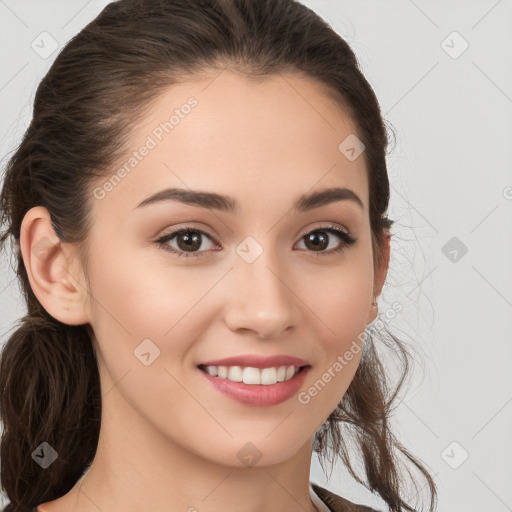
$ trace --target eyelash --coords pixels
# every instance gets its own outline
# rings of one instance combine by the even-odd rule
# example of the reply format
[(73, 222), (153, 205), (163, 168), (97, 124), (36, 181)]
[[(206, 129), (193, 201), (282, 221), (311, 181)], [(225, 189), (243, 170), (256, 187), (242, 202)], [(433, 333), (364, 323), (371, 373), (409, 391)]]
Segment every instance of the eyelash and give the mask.
[[(198, 233), (206, 236), (216, 243), (213, 237), (201, 230), (190, 226), (185, 226), (160, 237), (154, 243), (159, 247), (166, 251), (177, 255), (178, 257), (193, 258), (203, 257), (206, 251), (191, 253), (182, 252), (175, 249), (165, 243), (169, 241), (178, 235), (190, 232)], [(329, 251), (308, 251), (319, 257), (326, 255), (330, 255), (341, 252), (354, 244), (356, 240), (353, 236), (344, 230), (334, 225), (330, 225), (325, 227), (316, 228), (304, 234), (301, 239), (313, 233), (320, 232), (324, 232), (336, 235), (344, 242), (337, 248)]]

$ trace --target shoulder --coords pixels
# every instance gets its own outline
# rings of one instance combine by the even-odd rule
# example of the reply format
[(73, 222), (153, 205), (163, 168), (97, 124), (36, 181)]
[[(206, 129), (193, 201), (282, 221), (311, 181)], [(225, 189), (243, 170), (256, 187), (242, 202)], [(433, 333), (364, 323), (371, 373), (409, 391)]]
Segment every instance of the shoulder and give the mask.
[(313, 490), (328, 507), (334, 512), (381, 512), (377, 510), (363, 505), (356, 504), (335, 494), (328, 490), (316, 484), (312, 483)]

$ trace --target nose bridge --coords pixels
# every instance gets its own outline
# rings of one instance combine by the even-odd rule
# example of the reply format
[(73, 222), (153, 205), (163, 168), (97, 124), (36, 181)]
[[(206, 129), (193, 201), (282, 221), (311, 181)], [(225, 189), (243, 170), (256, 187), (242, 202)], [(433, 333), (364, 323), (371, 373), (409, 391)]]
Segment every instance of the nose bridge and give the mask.
[(231, 329), (246, 329), (255, 331), (261, 337), (268, 337), (275, 336), (291, 326), (295, 325), (298, 313), (296, 299), (287, 280), (288, 272), (283, 272), (283, 266), (278, 261), (272, 249), (266, 249), (251, 237), (247, 237), (236, 249), (237, 254), (233, 270), (233, 277), (236, 283), (234, 295), (229, 294), (231, 302), (228, 306), (227, 321)]

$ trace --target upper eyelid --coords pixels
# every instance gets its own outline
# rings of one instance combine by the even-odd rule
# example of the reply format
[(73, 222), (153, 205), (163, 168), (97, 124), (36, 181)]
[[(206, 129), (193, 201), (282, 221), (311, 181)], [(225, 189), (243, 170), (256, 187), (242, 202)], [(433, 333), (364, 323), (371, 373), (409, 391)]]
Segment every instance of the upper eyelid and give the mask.
[(202, 228), (199, 228), (191, 226), (185, 226), (174, 229), (171, 229), (167, 232), (163, 232), (156, 237), (156, 241), (162, 238), (170, 237), (174, 237), (184, 232), (193, 231), (198, 232), (211, 238), (213, 241), (217, 242), (217, 237), (206, 230)]
[[(217, 236), (210, 234), (206, 229), (186, 225), (185, 226), (179, 227), (175, 229), (171, 229), (168, 233), (163, 233), (154, 239), (157, 241), (167, 238), (167, 241), (171, 240), (183, 232), (193, 231), (199, 232), (201, 235), (205, 235), (212, 240), (213, 243), (219, 246), (221, 245), (217, 240)], [(335, 230), (337, 229), (343, 232), (354, 241), (356, 240), (352, 232), (342, 225), (335, 222), (331, 222), (327, 225), (323, 225), (307, 229), (308, 230), (303, 231), (299, 238), (299, 242), (305, 236), (310, 233), (324, 229), (327, 230)], [(346, 242), (342, 236), (335, 233), (331, 233), (339, 238), (342, 242)], [(199, 251), (195, 254), (198, 254), (209, 251)]]
[[(313, 252), (316, 257), (331, 256), (341, 253), (352, 246), (357, 242), (357, 238), (346, 228), (336, 223), (331, 222), (328, 226), (318, 226), (307, 230), (299, 237), (299, 243), (303, 240), (305, 236), (316, 231), (320, 231), (325, 230), (329, 235), (333, 235), (340, 240), (341, 245), (338, 247), (329, 251)], [(183, 233), (195, 231), (207, 236), (215, 244), (220, 247), (215, 236), (210, 235), (207, 231), (191, 226), (183, 226), (172, 230), (170, 233), (162, 235), (153, 242), (167, 252), (173, 253), (176, 257), (184, 257), (188, 260), (196, 260), (206, 256), (211, 250), (193, 252), (189, 252), (170, 247), (163, 247), (166, 243)], [(213, 249), (214, 252), (218, 252), (218, 249)]]
[[(209, 237), (213, 240), (217, 242), (217, 237), (209, 232), (209, 231), (203, 228), (192, 226), (185, 225), (181, 227), (170, 229), (169, 232), (163, 232), (156, 237), (157, 240), (164, 237), (169, 236), (175, 236), (181, 232), (192, 231), (196, 231)], [(328, 225), (324, 225), (318, 226), (304, 230), (300, 236), (302, 237), (311, 232), (318, 230), (331, 228), (332, 227), (337, 228), (343, 231), (348, 235), (353, 236), (351, 231), (344, 226), (335, 222), (327, 222)]]

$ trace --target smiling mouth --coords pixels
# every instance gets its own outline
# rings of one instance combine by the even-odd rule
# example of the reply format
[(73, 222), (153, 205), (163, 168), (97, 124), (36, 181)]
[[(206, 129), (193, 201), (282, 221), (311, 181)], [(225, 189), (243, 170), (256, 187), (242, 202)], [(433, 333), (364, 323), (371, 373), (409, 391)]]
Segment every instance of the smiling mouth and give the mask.
[(301, 366), (287, 365), (262, 368), (235, 366), (228, 366), (198, 365), (198, 368), (211, 376), (235, 382), (251, 385), (273, 385), (293, 379), (297, 374), (301, 372), (310, 365)]

